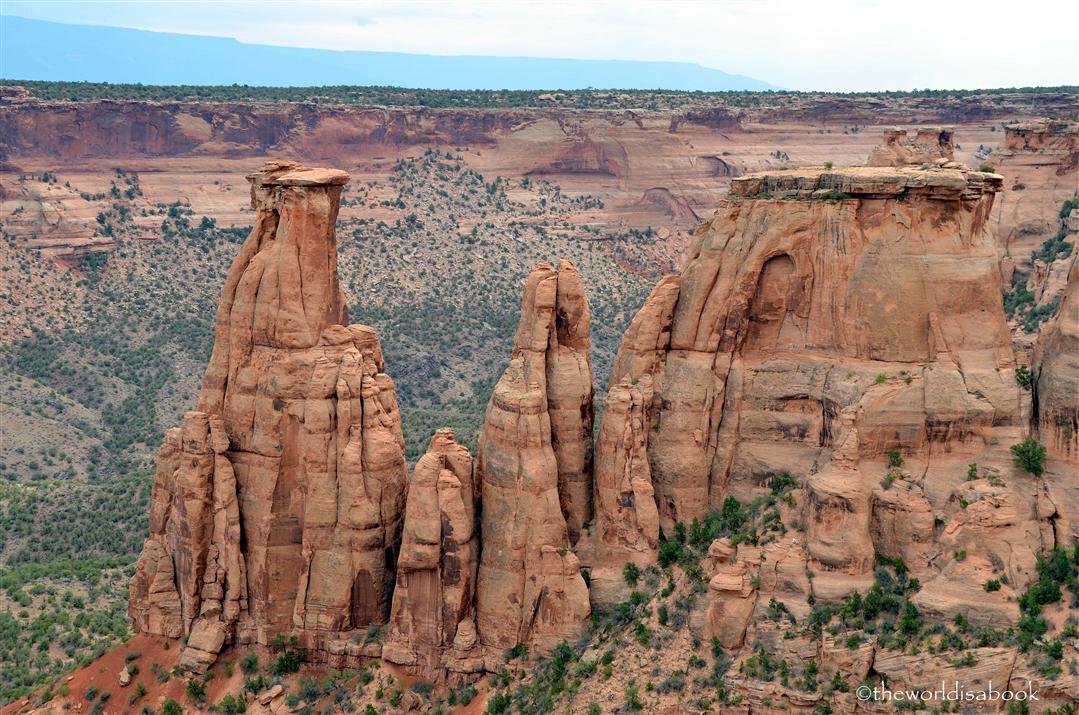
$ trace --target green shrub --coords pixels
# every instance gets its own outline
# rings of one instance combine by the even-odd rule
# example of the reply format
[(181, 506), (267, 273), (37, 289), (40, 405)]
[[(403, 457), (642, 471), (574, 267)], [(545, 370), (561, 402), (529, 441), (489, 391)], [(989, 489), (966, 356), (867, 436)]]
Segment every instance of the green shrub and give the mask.
[(630, 586), (636, 587), (640, 576), (640, 570), (638, 566), (632, 562), (628, 562), (624, 565), (623, 572), (623, 576), (626, 583)]
[(1011, 447), (1014, 457), (1015, 465), (1037, 476), (1041, 476), (1044, 472), (1044, 467), (1047, 456), (1046, 448), (1032, 438), (1027, 439)]
[(226, 694), (218, 704), (213, 708), (218, 712), (224, 713), (224, 715), (239, 715), (246, 712), (246, 702), (243, 697), (232, 694)]
[(192, 700), (199, 702), (203, 701), (205, 697), (205, 682), (197, 679), (191, 679), (187, 681), (185, 690), (187, 697)]
[(985, 592), (995, 592), (1000, 590), (1001, 586), (1000, 580), (996, 579), (990, 579), (985, 582), (984, 587)]
[(258, 654), (253, 651), (248, 653), (240, 660), (240, 664), (242, 671), (246, 674), (252, 674), (258, 672), (260, 664)]
[(271, 672), (275, 675), (284, 675), (299, 672), (302, 662), (302, 658), (299, 652), (294, 650), (287, 650), (280, 654), (271, 668)]

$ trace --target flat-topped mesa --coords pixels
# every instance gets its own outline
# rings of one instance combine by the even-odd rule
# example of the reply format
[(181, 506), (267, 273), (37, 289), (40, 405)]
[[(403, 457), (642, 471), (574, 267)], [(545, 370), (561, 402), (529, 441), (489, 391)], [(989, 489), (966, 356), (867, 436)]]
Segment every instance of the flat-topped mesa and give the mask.
[(1067, 154), (1079, 152), (1079, 122), (1044, 118), (1032, 121), (1005, 125), (1005, 136), (1004, 149), (1011, 152), (1063, 153)]
[(340, 658), (352, 654), (348, 634), (358, 628), (385, 621), (388, 614), (407, 479), (400, 417), (392, 379), (383, 372), (382, 353), (372, 328), (349, 324), (338, 278), (334, 228), (341, 189), (349, 175), (333, 169), (309, 169), (289, 162), (272, 162), (250, 177), (256, 223), (229, 271), (216, 318), (215, 343), (199, 399), (199, 411), (187, 414), (182, 431), (169, 431), (159, 454), (151, 506), (151, 530), (132, 585), (130, 611), (138, 631), (168, 636), (189, 635), (182, 663), (198, 671), (211, 664), (225, 642), (269, 644), (277, 636), (297, 636), (305, 648)]
[(882, 144), (873, 149), (866, 164), (876, 167), (942, 163), (951, 162), (954, 158), (954, 129), (950, 127), (918, 127), (913, 137), (905, 130), (892, 127), (884, 130)]
[(474, 597), (479, 547), (476, 518), (477, 494), (473, 484), (472, 459), (467, 449), (456, 443), (453, 429), (440, 429), (432, 439), (428, 450), (416, 464), (409, 487), (388, 637), (382, 651), (382, 657), (428, 679), (439, 681), (449, 672), (479, 673), (484, 667), (483, 657), (478, 654), (474, 607)]
[[(923, 524), (924, 500), (872, 500), (892, 450), (918, 460), (933, 455), (930, 479), (957, 469), (958, 482), (971, 459), (1003, 439), (997, 429), (1022, 429), (1015, 366), (999, 288), (997, 257), (988, 219), (1000, 176), (960, 169), (857, 168), (792, 170), (734, 178), (730, 196), (695, 234), (682, 275), (664, 280), (632, 323), (615, 364), (610, 412), (605, 412), (596, 454), (596, 525), (628, 555), (651, 546), (648, 512), (639, 502), (652, 489), (662, 531), (670, 538), (678, 521), (686, 524), (719, 507), (729, 494), (747, 502), (762, 494), (777, 474), (806, 475), (815, 462), (820, 470), (808, 479), (809, 558), (828, 573), (866, 574), (872, 568), (874, 552), (894, 553), (892, 522), (909, 511)], [(1033, 552), (1026, 548), (1011, 559), (1033, 562)]]
[(958, 164), (952, 166), (920, 168), (908, 167), (845, 167), (832, 170), (807, 168), (753, 174), (731, 180), (730, 199), (824, 199), (837, 200), (846, 198), (867, 199), (885, 199), (892, 198), (902, 200), (918, 197), (941, 200), (961, 199), (975, 201), (1000, 191), (1003, 187), (1003, 177), (996, 174), (971, 170)]
[(513, 355), (490, 400), (479, 440), (475, 479), (482, 496), (482, 549), (477, 586), (476, 606), (479, 637), (497, 666), (503, 650), (518, 644), (543, 651), (579, 636), (590, 612), (587, 588), (571, 545), (570, 523), (582, 524), (590, 518), (592, 405), (592, 387), (588, 353), (587, 304), (578, 273), (569, 261), (561, 261), (558, 271), (541, 262), (527, 278)]

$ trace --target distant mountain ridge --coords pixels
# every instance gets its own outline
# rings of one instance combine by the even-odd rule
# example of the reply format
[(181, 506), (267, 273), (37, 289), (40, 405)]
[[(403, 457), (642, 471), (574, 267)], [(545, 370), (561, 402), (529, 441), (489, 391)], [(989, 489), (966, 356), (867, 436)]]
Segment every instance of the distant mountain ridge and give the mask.
[(235, 39), (87, 25), (73, 25), (0, 15), (0, 75), (13, 79), (158, 84), (243, 84), (273, 86), (308, 86), (316, 80), (323, 85), (384, 85), (436, 89), (665, 89), (691, 91), (776, 90), (781, 88), (763, 81), (690, 63), (481, 56), (444, 56), (362, 51), (341, 51), (246, 44)]

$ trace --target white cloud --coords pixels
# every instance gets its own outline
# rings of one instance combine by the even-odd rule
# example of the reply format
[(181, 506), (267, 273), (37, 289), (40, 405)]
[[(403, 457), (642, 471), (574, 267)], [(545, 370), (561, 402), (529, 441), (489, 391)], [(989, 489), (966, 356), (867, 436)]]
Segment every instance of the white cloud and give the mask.
[(688, 61), (798, 89), (854, 90), (1079, 84), (1079, 47), (1070, 35), (1079, 24), (1079, 3), (1052, 0), (1023, 8), (1002, 0), (913, 0), (903, 3), (862, 0), (829, 3), (791, 0), (666, 0), (519, 0), (515, 1), (463, 0), (453, 2), (384, 0), (344, 2), (122, 2), (38, 3), (4, 0), (4, 13), (44, 19), (234, 37), (245, 42), (345, 50), (359, 49), (434, 54), (509, 55), (609, 59)]

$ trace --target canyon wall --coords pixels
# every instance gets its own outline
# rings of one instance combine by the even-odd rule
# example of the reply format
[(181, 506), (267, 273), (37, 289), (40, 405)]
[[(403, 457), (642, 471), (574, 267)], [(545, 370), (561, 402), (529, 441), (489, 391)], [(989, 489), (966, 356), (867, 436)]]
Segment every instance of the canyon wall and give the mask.
[[(346, 166), (358, 184), (383, 178), (386, 164), (433, 147), (455, 150), (474, 169), (490, 176), (548, 179), (571, 191), (600, 197), (605, 207), (583, 220), (612, 230), (662, 228), (680, 252), (686, 234), (711, 212), (732, 177), (777, 166), (861, 163), (873, 148), (882, 124), (952, 124), (964, 144), (953, 144), (957, 158), (973, 163), (977, 145), (995, 146), (999, 121), (1066, 114), (1075, 110), (1074, 94), (1054, 93), (981, 95), (960, 98), (842, 97), (823, 95), (762, 95), (751, 100), (688, 97), (681, 106), (651, 109), (644, 99), (627, 97), (620, 109), (585, 109), (561, 105), (553, 98), (536, 106), (501, 108), (378, 107), (321, 103), (196, 101), (54, 101), (35, 99), (17, 87), (1, 89), (5, 100), (0, 106), (0, 216), (5, 230), (48, 256), (73, 264), (86, 253), (111, 250), (115, 241), (95, 219), (113, 204), (108, 178), (116, 168), (140, 175), (144, 194), (131, 199), (133, 219), (142, 238), (155, 238), (161, 222), (154, 208), (180, 200), (223, 226), (250, 226), (250, 218), (228, 200), (234, 176), (254, 159), (270, 156)], [(918, 136), (895, 143), (932, 144), (937, 140), (922, 126)], [(34, 176), (59, 175), (59, 181), (41, 183)], [(904, 158), (925, 153), (903, 149)], [(891, 150), (883, 160), (891, 166), (895, 159)], [(345, 206), (343, 216), (361, 215)], [(380, 219), (404, 218), (389, 212)]]

